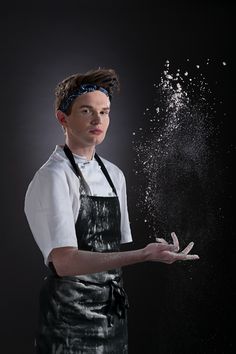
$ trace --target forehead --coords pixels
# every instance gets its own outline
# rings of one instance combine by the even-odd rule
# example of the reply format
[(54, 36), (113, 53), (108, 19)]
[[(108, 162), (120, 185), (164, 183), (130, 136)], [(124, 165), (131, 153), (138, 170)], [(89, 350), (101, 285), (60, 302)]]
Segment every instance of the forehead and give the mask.
[(110, 107), (110, 101), (108, 96), (100, 91), (92, 91), (94, 92), (89, 92), (81, 95), (76, 98), (73, 105), (78, 107), (82, 105), (86, 105), (94, 107), (99, 107), (101, 108)]

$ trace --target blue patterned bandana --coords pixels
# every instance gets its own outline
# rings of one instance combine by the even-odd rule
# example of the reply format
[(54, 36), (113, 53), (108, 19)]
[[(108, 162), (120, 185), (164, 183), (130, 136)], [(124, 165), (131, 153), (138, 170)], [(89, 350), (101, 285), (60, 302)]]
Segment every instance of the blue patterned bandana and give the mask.
[(108, 91), (104, 88), (94, 84), (83, 84), (77, 89), (71, 92), (68, 96), (63, 99), (59, 107), (59, 111), (60, 110), (65, 113), (66, 113), (69, 107), (74, 100), (79, 96), (86, 93), (92, 92), (96, 90), (98, 90), (102, 92), (111, 99), (111, 96)]

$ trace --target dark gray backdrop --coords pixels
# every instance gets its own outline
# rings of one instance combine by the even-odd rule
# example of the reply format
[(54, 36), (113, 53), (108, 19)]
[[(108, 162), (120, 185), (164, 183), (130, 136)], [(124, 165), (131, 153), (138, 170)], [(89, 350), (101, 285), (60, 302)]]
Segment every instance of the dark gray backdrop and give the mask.
[(111, 125), (108, 138), (98, 150), (101, 155), (117, 164), (124, 171), (127, 180), (130, 217), (134, 240), (133, 248), (144, 246), (148, 242), (137, 202), (138, 196), (133, 187), (138, 183), (133, 171), (134, 152), (132, 148), (132, 133), (143, 124), (143, 110), (153, 105), (153, 83), (158, 83), (166, 58), (177, 67), (183, 65), (188, 57), (195, 64), (212, 57), (217, 63), (227, 61), (227, 71), (209, 69), (208, 78), (212, 84), (216, 79), (221, 83), (216, 94), (223, 99), (227, 117), (222, 121), (222, 111), (217, 111), (216, 119), (221, 123), (218, 138), (218, 152), (213, 171), (209, 175), (209, 188), (212, 188), (210, 176), (219, 174), (216, 193), (215, 210), (221, 208), (221, 218), (216, 212), (213, 217), (214, 228), (206, 230), (205, 242), (196, 242), (195, 251), (200, 254), (201, 260), (191, 265), (180, 263), (170, 266), (149, 263), (130, 266), (124, 270), (125, 284), (130, 298), (129, 325), (130, 354), (233, 353), (233, 341), (230, 323), (234, 306), (232, 302), (233, 248), (232, 178), (230, 169), (234, 142), (233, 123), (234, 94), (233, 77), (233, 52), (235, 7), (227, 2), (150, 1), (129, 4), (125, 1), (67, 1), (5, 3), (0, 15), (1, 77), (1, 152), (2, 160), (1, 183), (1, 329), (0, 352), (6, 354), (32, 354), (39, 289), (46, 271), (39, 251), (29, 230), (23, 211), (25, 191), (34, 173), (46, 160), (56, 145), (63, 142), (63, 135), (53, 115), (54, 86), (64, 77), (78, 71), (83, 72), (91, 68), (112, 67), (118, 71), (121, 82), (121, 94), (113, 101)]

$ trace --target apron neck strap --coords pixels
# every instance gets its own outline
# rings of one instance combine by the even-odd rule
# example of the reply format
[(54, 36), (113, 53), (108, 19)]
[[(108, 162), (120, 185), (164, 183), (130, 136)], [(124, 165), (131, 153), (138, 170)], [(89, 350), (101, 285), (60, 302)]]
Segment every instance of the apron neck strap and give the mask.
[(86, 194), (87, 195), (91, 195), (91, 192), (89, 187), (83, 176), (81, 171), (75, 161), (73, 154), (67, 145), (65, 144), (63, 148), (63, 149), (73, 168), (74, 172), (79, 179), (80, 179), (81, 183), (81, 193), (83, 190)]
[[(84, 188), (86, 192), (90, 191), (89, 187), (83, 176), (81, 171), (75, 161), (73, 154), (67, 144), (65, 144), (63, 148), (64, 151), (72, 166), (74, 171), (78, 178), (80, 178)], [(105, 176), (108, 182), (116, 196), (117, 196), (117, 193), (114, 185), (108, 172), (99, 156), (95, 153), (95, 156), (94, 156), (99, 165), (100, 165), (101, 169)]]
[(99, 165), (100, 165), (101, 169), (105, 176), (112, 189), (116, 196), (117, 194), (117, 193), (116, 189), (108, 172), (104, 164), (99, 156), (95, 153), (95, 158)]

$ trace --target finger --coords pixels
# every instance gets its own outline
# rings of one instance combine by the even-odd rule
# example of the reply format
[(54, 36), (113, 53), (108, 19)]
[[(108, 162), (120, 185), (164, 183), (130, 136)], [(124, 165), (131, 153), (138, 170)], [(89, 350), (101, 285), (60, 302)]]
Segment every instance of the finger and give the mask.
[(187, 260), (195, 260), (199, 259), (199, 256), (197, 255), (188, 255), (180, 253), (176, 253), (178, 254), (175, 254), (175, 259), (178, 260), (184, 261)]
[(187, 246), (188, 247), (184, 248), (183, 252), (182, 250), (181, 253), (186, 254), (188, 254), (190, 252), (194, 245), (194, 242), (190, 242)]
[(168, 244), (168, 243), (165, 239), (161, 238), (156, 238), (156, 242), (163, 243), (164, 244)]
[(179, 249), (179, 242), (177, 237), (174, 231), (173, 233), (172, 231), (171, 236), (173, 241), (174, 247), (175, 245), (175, 250), (178, 251)]
[(196, 260), (200, 258), (198, 255), (186, 255), (184, 260)]

